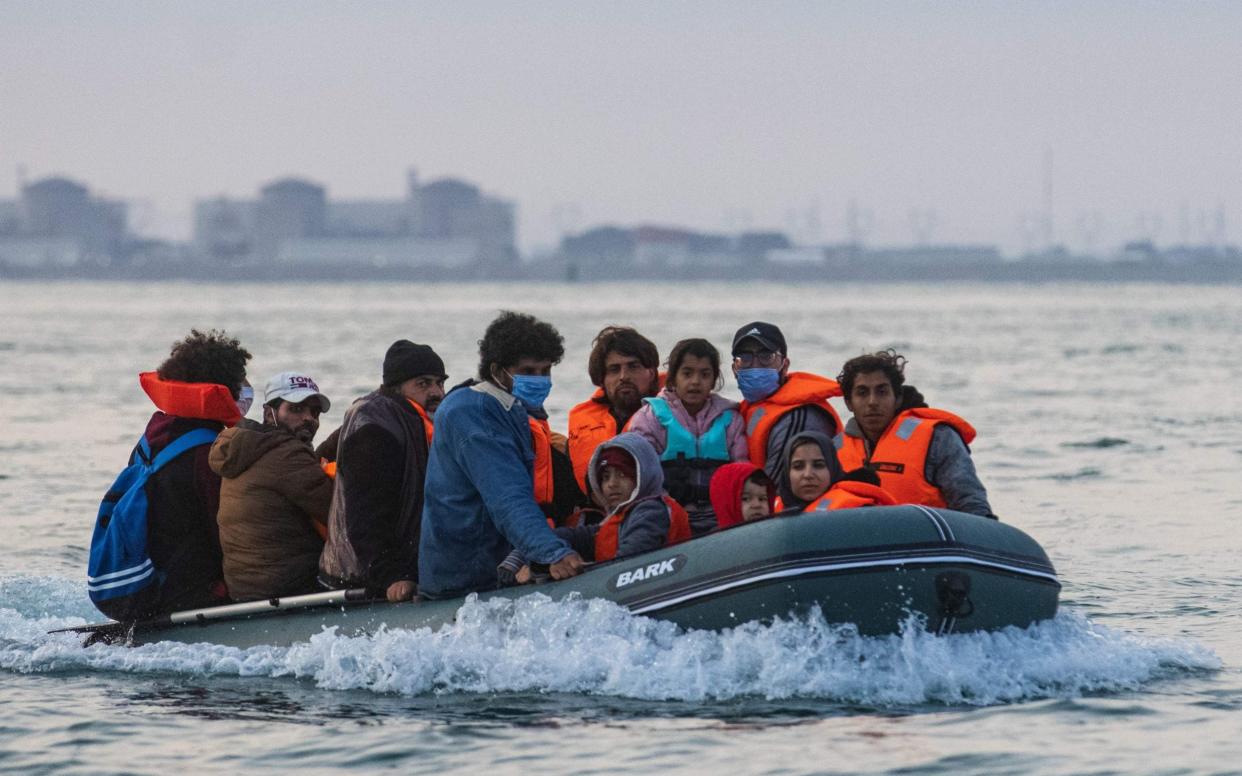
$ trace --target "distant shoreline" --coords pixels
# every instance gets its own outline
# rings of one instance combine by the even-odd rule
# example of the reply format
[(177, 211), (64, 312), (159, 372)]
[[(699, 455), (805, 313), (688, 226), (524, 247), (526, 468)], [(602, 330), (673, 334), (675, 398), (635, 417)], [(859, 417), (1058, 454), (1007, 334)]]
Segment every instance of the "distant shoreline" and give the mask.
[(547, 262), (527, 265), (477, 266), (467, 268), (411, 267), (263, 265), (190, 265), (151, 267), (133, 266), (119, 267), (85, 266), (58, 268), (0, 267), (0, 282), (18, 280), (157, 282), (167, 281), (280, 282), (461, 282), (570, 283), (727, 280), (814, 283), (955, 283), (964, 282), (1029, 283), (1083, 282), (1094, 283), (1135, 283), (1242, 284), (1242, 262), (1198, 262), (1190, 265), (1164, 262), (1133, 262), (1104, 264), (1019, 262), (1002, 264), (947, 264), (940, 266), (904, 266), (877, 264), (869, 266), (834, 266), (811, 264), (753, 264), (741, 267), (702, 266), (621, 268), (607, 265), (575, 265)]

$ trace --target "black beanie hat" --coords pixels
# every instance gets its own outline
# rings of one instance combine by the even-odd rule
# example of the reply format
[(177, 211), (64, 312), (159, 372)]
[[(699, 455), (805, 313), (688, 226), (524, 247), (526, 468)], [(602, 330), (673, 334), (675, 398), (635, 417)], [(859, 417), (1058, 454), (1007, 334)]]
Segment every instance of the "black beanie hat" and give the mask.
[(398, 340), (389, 347), (384, 358), (382, 381), (385, 386), (395, 386), (417, 376), (429, 375), (446, 378), (443, 361), (430, 346), (414, 343), (408, 340)]

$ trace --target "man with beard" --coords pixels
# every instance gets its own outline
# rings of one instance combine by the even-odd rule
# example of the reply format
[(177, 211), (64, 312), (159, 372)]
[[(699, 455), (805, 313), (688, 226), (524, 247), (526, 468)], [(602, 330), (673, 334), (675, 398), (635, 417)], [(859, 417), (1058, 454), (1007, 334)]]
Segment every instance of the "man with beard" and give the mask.
[(432, 417), (444, 395), (443, 387), (447, 377), (442, 360), (430, 346), (399, 339), (385, 353), (381, 387), (358, 400), (346, 411), (335, 452), (336, 482), (329, 519), (329, 535), (319, 562), (319, 578), (322, 585), (335, 589), (363, 587), (394, 602), (409, 600), (417, 591), (418, 547), (429, 448), (433, 434)]
[(222, 431), (210, 450), (209, 466), (222, 478), (218, 522), (225, 582), (233, 599), (241, 602), (314, 592), (333, 489), (332, 482), (322, 471), (311, 445), (319, 426), (319, 416), (331, 407), (313, 379), (298, 372), (284, 372), (267, 381), (262, 424), (243, 419), (237, 426)]
[(569, 413), (568, 451), (579, 488), (588, 494), (587, 475), (590, 459), (599, 445), (620, 433), (633, 415), (643, 406), (643, 398), (654, 397), (660, 388), (658, 372), (659, 357), (656, 345), (630, 327), (610, 326), (602, 330), (595, 338), (588, 362), (588, 373), (597, 389), (590, 399), (575, 406)]
[[(399, 340), (390, 346), (385, 363), (394, 362), (394, 371), (384, 373), (395, 382), (391, 384), (385, 382), (384, 386), (390, 393), (399, 395), (411, 402), (412, 408), (420, 415), (426, 432), (428, 447), (431, 442), (435, 412), (445, 395), (445, 385), (447, 378), (443, 373), (443, 363), (429, 346), (416, 344), (406, 340)], [(335, 462), (341, 431), (339, 426), (316, 449), (317, 457), (326, 462)], [(422, 362), (436, 370), (435, 374), (409, 374), (410, 369), (419, 369)], [(409, 367), (401, 368), (400, 363), (406, 363)]]

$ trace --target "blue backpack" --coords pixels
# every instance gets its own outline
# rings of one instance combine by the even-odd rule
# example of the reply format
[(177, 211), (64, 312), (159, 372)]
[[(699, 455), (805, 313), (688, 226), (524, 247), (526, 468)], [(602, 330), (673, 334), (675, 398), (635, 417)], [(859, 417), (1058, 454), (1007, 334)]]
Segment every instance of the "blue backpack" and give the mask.
[(117, 604), (116, 599), (135, 595), (163, 578), (163, 573), (154, 566), (147, 549), (148, 501), (145, 486), (148, 480), (166, 464), (192, 448), (213, 443), (219, 431), (200, 427), (181, 435), (152, 458), (150, 446), (145, 436), (138, 443), (135, 461), (122, 471), (102, 500), (91, 540), (87, 580), (90, 599), (98, 606), (103, 603)]

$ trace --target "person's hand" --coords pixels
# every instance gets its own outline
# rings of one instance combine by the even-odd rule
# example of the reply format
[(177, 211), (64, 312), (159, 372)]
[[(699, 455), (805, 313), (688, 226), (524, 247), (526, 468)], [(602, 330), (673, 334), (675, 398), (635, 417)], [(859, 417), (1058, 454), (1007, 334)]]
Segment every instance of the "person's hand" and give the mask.
[(388, 601), (393, 603), (411, 600), (417, 589), (416, 584), (410, 580), (399, 580), (390, 584), (386, 591), (386, 597)]
[(549, 570), (550, 574), (554, 580), (562, 580), (581, 574), (585, 567), (584, 562), (578, 553), (572, 552), (550, 565)]
[(518, 585), (531, 583), (532, 573), (529, 565), (524, 565), (515, 573), (515, 581)]

